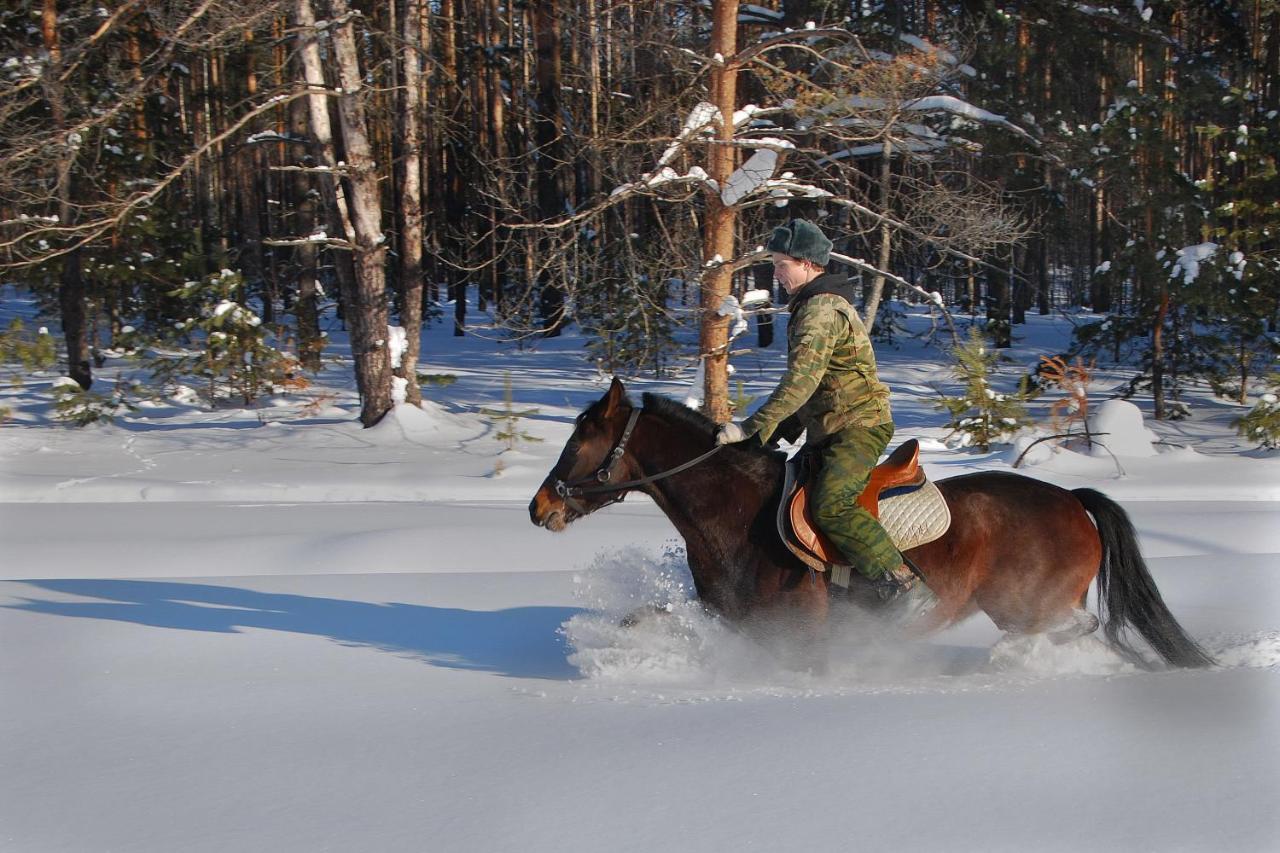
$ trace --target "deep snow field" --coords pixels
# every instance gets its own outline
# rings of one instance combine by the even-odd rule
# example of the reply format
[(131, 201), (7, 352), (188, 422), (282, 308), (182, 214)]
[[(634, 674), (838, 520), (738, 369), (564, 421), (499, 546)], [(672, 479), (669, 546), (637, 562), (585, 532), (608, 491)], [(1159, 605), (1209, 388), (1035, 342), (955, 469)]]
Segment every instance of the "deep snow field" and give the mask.
[[(1120, 501), (1134, 518), (1152, 571), (1175, 616), (1221, 663), (1210, 671), (1138, 671), (1090, 637), (1065, 646), (1003, 638), (984, 616), (913, 645), (840, 625), (826, 673), (792, 672), (691, 603), (679, 541), (653, 503), (638, 495), (554, 534), (530, 525), (526, 505), (567, 439), (574, 416), (608, 387), (573, 335), (520, 348), (471, 336), (457, 340), (439, 323), (425, 333), (421, 372), (455, 374), (453, 386), (428, 389), (425, 410), (400, 408), (374, 429), (361, 430), (340, 329), (316, 388), (248, 410), (155, 402), (111, 425), (72, 430), (50, 421), (50, 372), (0, 392), (13, 415), (0, 440), (0, 851), (784, 851), (1278, 851), (1280, 843), (1280, 455), (1249, 449), (1228, 426), (1241, 407), (1196, 394), (1192, 418), (1128, 435), (1145, 455), (1091, 456), (1039, 446), (1024, 470), (1067, 487), (1094, 486)], [(921, 438), (930, 477), (1011, 467), (1015, 450), (948, 450), (935, 390), (950, 385), (945, 356), (915, 337), (879, 348), (882, 376), (893, 388), (899, 440)], [(1064, 348), (1074, 317), (1028, 316), (1005, 378)], [(499, 406), (508, 375), (517, 407), (539, 409), (521, 425), (543, 441), (505, 452), (480, 408)], [(785, 365), (781, 341), (735, 360), (746, 392), (762, 400)], [(684, 396), (693, 370), (663, 380), (626, 376), (629, 389)], [(625, 631), (620, 616), (648, 603), (670, 606), (674, 619)], [(8, 287), (0, 291), (0, 319), (32, 313), (28, 298)], [(1125, 383), (1125, 372), (1102, 372), (1091, 396), (1099, 404)], [(106, 386), (131, 363), (114, 359), (98, 375)], [(927, 329), (927, 316), (911, 314), (911, 332)]]

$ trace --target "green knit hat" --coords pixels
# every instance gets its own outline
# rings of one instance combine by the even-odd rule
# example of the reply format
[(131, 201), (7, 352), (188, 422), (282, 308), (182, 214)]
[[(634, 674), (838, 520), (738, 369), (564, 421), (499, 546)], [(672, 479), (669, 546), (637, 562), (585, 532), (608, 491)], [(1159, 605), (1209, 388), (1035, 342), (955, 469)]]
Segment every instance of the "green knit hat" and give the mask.
[(833, 244), (816, 224), (804, 219), (793, 219), (785, 225), (775, 228), (765, 249), (771, 252), (779, 252), (799, 259), (808, 260), (824, 268), (828, 264)]

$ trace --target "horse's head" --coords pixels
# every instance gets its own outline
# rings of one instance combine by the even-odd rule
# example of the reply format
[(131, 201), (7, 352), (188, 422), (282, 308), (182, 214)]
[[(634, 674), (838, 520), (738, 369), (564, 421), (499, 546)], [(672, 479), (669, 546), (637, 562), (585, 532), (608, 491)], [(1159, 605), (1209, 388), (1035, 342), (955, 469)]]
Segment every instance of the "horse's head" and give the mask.
[(633, 464), (620, 453), (614, 455), (630, 422), (633, 410), (622, 383), (615, 378), (606, 394), (577, 417), (574, 430), (556, 463), (531, 501), (529, 509), (532, 522), (553, 531), (561, 531), (572, 521), (620, 499), (622, 492), (606, 491), (579, 493), (575, 489), (626, 480)]

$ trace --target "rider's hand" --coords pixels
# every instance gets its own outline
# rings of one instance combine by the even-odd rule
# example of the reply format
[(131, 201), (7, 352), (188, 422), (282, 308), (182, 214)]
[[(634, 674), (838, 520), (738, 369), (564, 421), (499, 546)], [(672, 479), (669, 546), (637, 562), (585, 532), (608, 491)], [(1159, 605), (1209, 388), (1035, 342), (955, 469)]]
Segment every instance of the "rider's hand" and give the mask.
[(728, 422), (721, 426), (716, 435), (716, 444), (721, 445), (742, 442), (747, 438), (740, 426), (732, 422)]

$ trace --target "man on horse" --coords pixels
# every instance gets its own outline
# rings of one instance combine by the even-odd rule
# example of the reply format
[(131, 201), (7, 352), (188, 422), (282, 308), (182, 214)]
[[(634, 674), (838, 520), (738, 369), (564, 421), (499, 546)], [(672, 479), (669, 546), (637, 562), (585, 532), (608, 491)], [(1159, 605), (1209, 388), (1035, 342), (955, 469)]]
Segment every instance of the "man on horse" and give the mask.
[(937, 599), (904, 563), (900, 553), (878, 521), (856, 502), (894, 431), (887, 386), (878, 379), (876, 361), (867, 330), (853, 306), (854, 290), (846, 274), (826, 271), (833, 245), (817, 225), (803, 219), (794, 219), (773, 231), (766, 248), (772, 253), (775, 276), (789, 294), (788, 369), (767, 401), (740, 426), (731, 422), (719, 428), (717, 444), (736, 443), (755, 436), (762, 444), (777, 436), (793, 441), (807, 429), (807, 446), (819, 454), (820, 467), (811, 492), (813, 519), (871, 586), (877, 599), (904, 617), (922, 615)]

